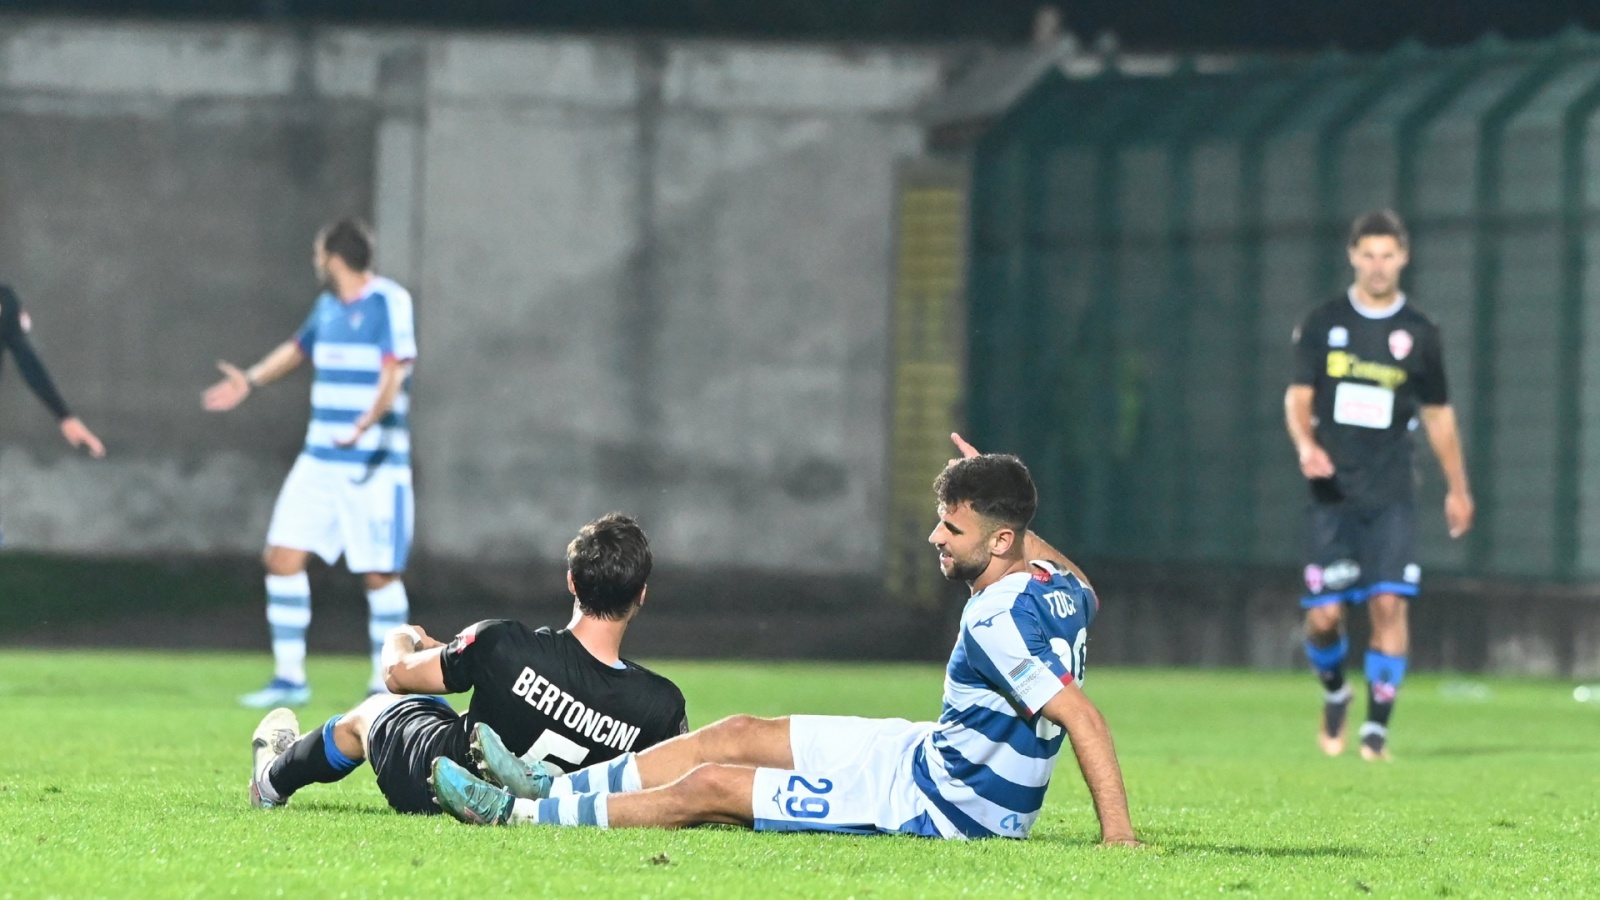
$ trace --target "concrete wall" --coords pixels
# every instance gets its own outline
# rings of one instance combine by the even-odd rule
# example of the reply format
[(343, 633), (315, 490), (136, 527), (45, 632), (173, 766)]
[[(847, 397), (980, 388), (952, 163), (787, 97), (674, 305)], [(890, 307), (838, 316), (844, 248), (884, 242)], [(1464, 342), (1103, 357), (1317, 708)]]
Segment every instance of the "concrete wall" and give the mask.
[(104, 463), (71, 456), (12, 371), (0, 384), (0, 523), (10, 546), (83, 553), (254, 552), (262, 542), (273, 496), (298, 447), (306, 410), (304, 374), (260, 392), (236, 413), (208, 417), (198, 403), (218, 357), (247, 363), (293, 332), (314, 294), (308, 247), (317, 224), (350, 211), (374, 218), (380, 234), (378, 267), (416, 292), (420, 350), (414, 409), (421, 555), (438, 560), (502, 564), (555, 557), (579, 524), (613, 507), (641, 515), (665, 564), (865, 574), (882, 562), (893, 163), (921, 147), (912, 109), (940, 86), (943, 62), (933, 51), (358, 31), (120, 25), (12, 20), (0, 24), (0, 279), (16, 287), (36, 322), (35, 339), (71, 404), (111, 447)]

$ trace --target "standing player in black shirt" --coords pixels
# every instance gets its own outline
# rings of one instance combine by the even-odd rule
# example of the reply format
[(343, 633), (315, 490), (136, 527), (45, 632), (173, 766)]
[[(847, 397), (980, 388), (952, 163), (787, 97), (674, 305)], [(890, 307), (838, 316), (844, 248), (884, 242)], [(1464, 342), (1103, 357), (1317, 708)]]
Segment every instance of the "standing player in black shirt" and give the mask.
[(0, 363), (6, 351), (10, 351), (24, 380), (38, 398), (57, 417), (62, 436), (73, 446), (86, 448), (93, 457), (100, 458), (105, 455), (104, 447), (99, 440), (77, 417), (73, 416), (59, 394), (48, 372), (32, 346), (29, 336), (31, 322), (14, 291), (8, 286), (0, 285)]
[(1305, 571), (1306, 653), (1326, 693), (1319, 742), (1327, 755), (1341, 754), (1351, 690), (1343, 674), (1349, 643), (1342, 630), (1343, 604), (1366, 602), (1373, 628), (1364, 666), (1369, 689), (1367, 720), (1360, 729), (1361, 753), (1366, 760), (1387, 760), (1387, 725), (1408, 664), (1408, 601), (1417, 595), (1422, 571), (1415, 559), (1415, 479), (1411, 432), (1419, 419), (1447, 479), (1445, 515), (1450, 535), (1457, 539), (1471, 527), (1474, 507), (1467, 480), (1454, 409), (1449, 405), (1439, 329), (1399, 291), (1400, 273), (1408, 262), (1409, 238), (1399, 215), (1387, 210), (1361, 215), (1352, 227), (1348, 251), (1356, 280), (1347, 293), (1313, 310), (1295, 330), (1296, 368), (1285, 398), (1287, 426), (1312, 495), (1308, 510), (1309, 559)]
[(459, 715), (437, 697), (378, 694), (297, 739), (298, 722), (287, 707), (271, 711), (254, 733), (251, 802), (258, 807), (280, 807), (301, 786), (338, 781), (370, 759), (380, 789), (395, 810), (406, 813), (437, 814), (426, 780), (434, 758), (442, 756), (471, 767), (468, 745), (474, 727), (481, 722), (499, 734), (509, 750), (558, 774), (645, 748), (688, 731), (683, 695), (671, 681), (619, 656), (623, 634), (644, 601), (652, 557), (645, 534), (632, 519), (614, 512), (585, 526), (567, 548), (568, 587), (575, 598), (575, 617), (565, 630), (533, 629), (511, 620), (487, 620), (471, 625), (446, 646), (410, 625), (394, 630), (384, 646), (383, 667), (387, 686), (397, 694), (425, 695), (473, 691), (468, 712)]

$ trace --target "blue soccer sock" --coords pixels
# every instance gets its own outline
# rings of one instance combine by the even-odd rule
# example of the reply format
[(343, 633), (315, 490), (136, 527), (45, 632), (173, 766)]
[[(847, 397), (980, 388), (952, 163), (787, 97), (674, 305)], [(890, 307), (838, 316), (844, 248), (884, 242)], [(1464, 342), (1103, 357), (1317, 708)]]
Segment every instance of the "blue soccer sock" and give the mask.
[(331, 783), (341, 780), (361, 765), (364, 760), (347, 757), (338, 749), (334, 736), (334, 729), (343, 716), (338, 714), (328, 720), (321, 728), (303, 735), (270, 765), (262, 792), (277, 802), (282, 802), (300, 788), (313, 783)]
[(384, 685), (381, 664), (381, 651), (388, 634), (394, 629), (406, 624), (409, 613), (408, 595), (402, 582), (398, 579), (381, 588), (367, 592), (369, 607), (369, 633), (372, 667), (372, 676), (369, 687), (374, 690), (382, 689)]
[(1344, 668), (1349, 646), (1348, 638), (1341, 633), (1335, 642), (1321, 646), (1309, 637), (1305, 642), (1305, 653), (1327, 695), (1335, 695), (1342, 691), (1345, 686)]
[(304, 664), (306, 655), (305, 634), (311, 618), (311, 603), (309, 579), (303, 571), (293, 575), (267, 575), (265, 579), (267, 598), (267, 618), (271, 632), (276, 677), (303, 686), (307, 681)]
[(604, 793), (585, 793), (541, 800), (515, 799), (509, 824), (529, 824), (596, 827), (604, 829), (609, 827), (608, 816), (608, 795)]
[(627, 753), (612, 760), (587, 767), (569, 775), (556, 776), (552, 781), (548, 797), (557, 798), (593, 793), (609, 794), (630, 792), (642, 789), (642, 783), (634, 753)]
[(1382, 728), (1386, 728), (1407, 669), (1407, 657), (1384, 654), (1375, 650), (1368, 650), (1365, 659), (1365, 672), (1369, 687), (1367, 721)]

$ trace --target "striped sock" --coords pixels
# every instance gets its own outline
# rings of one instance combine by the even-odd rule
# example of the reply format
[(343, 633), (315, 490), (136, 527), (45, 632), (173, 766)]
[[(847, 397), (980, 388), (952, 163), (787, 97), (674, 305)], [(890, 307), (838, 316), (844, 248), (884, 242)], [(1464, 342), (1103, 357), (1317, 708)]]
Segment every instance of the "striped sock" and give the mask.
[(305, 634), (311, 618), (311, 604), (309, 578), (302, 572), (292, 575), (267, 575), (265, 579), (267, 598), (267, 618), (271, 632), (276, 677), (302, 686), (307, 680), (304, 665), (306, 654)]
[(556, 776), (552, 781), (548, 796), (552, 798), (561, 798), (592, 793), (606, 794), (632, 792), (643, 788), (634, 753), (627, 753), (610, 761), (590, 766), (569, 775)]
[(588, 793), (540, 800), (517, 799), (514, 803), (509, 824), (532, 824), (608, 828), (608, 795), (604, 793)]
[(409, 612), (408, 596), (401, 580), (395, 580), (384, 587), (366, 592), (369, 605), (369, 634), (373, 672), (371, 686), (380, 690), (383, 686), (382, 670), (380, 660), (383, 644), (389, 632), (407, 623)]

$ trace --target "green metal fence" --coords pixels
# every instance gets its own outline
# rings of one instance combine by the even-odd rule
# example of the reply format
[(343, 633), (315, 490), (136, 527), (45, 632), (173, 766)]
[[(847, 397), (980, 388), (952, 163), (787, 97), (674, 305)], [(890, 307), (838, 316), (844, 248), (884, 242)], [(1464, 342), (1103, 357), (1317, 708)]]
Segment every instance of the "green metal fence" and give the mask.
[(1282, 563), (1299, 559), (1305, 491), (1281, 422), (1293, 326), (1303, 313), (1347, 286), (1342, 240), (1352, 216), (1389, 205), (1406, 216), (1414, 237), (1406, 291), (1443, 328), (1452, 387), (1479, 509), (1478, 525), (1466, 541), (1450, 542), (1441, 523), (1442, 481), (1421, 437), (1424, 564), (1447, 570), (1556, 580), (1600, 576), (1600, 352), (1590, 352), (1600, 331), (1600, 39), (1575, 34), (1532, 46), (1491, 41), (1449, 52), (1407, 46), (1379, 59), (1327, 56), (1294, 63), (1263, 63), (1220, 74), (1184, 68), (1162, 77), (1048, 75), (979, 141), (973, 152), (970, 197), (968, 422), (980, 446), (1018, 451), (1036, 470), (1045, 504), (1038, 525), (1086, 555), (1144, 560)]

